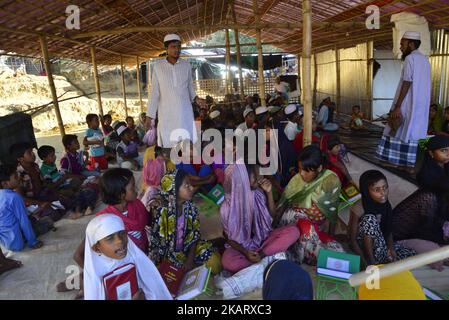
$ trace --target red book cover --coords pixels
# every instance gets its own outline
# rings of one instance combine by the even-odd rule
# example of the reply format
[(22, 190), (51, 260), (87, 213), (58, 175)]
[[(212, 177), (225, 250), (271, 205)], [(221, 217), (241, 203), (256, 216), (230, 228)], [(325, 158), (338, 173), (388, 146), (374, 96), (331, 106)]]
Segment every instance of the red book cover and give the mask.
[(177, 296), (178, 291), (185, 274), (186, 273), (184, 268), (178, 268), (172, 265), (169, 261), (164, 261), (160, 264), (158, 269), (167, 287), (173, 298)]
[(105, 275), (103, 279), (105, 290), (107, 300), (131, 300), (133, 296), (137, 293), (138, 289), (138, 285), (136, 269), (134, 264), (130, 263), (122, 266)]

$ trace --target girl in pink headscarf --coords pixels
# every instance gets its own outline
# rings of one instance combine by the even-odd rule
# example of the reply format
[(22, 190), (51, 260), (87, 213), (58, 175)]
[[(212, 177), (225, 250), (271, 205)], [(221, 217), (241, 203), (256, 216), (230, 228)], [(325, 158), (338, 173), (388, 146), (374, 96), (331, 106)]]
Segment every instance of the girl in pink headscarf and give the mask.
[(164, 175), (165, 175), (166, 171), (165, 159), (162, 153), (162, 149), (159, 147), (155, 147), (155, 159), (149, 159), (144, 165), (142, 174), (143, 184), (145, 188), (142, 193), (140, 197), (141, 202), (147, 207), (150, 205), (151, 201), (155, 199), (159, 193), (161, 180)]
[(259, 167), (255, 165), (231, 164), (226, 168), (224, 182), (225, 199), (220, 210), (222, 223), (227, 244), (227, 248), (222, 257), (223, 268), (234, 273), (239, 271), (259, 261), (263, 258), (280, 252), (284, 252), (299, 239), (299, 230), (294, 226), (286, 226), (273, 231), (272, 224), (275, 213), (275, 206), (269, 180), (259, 176)]

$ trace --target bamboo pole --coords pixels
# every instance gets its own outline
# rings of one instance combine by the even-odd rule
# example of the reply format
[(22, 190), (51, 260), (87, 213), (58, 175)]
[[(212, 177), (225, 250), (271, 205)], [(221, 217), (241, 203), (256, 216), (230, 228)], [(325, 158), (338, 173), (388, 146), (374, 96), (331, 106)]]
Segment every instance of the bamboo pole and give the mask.
[(125, 112), (125, 116), (128, 117), (128, 113), (127, 102), (126, 94), (125, 75), (125, 70), (123, 62), (123, 57), (121, 56), (120, 55), (121, 73), (122, 91), (123, 98), (124, 102)]
[(312, 141), (312, 99), (311, 76), (311, 54), (312, 40), (311, 5), (310, 0), (303, 0), (302, 5), (303, 31), (303, 40), (302, 63), (303, 90), (304, 102), (304, 138), (303, 145), (306, 146), (310, 145)]
[(368, 106), (369, 114), (370, 121), (373, 117), (373, 107), (372, 98), (373, 92), (372, 94), (373, 69), (373, 65), (372, 61), (373, 55), (373, 42), (369, 40), (366, 44), (366, 51), (367, 57), (366, 55), (367, 63), (367, 69), (366, 90), (366, 97)]
[(147, 86), (148, 100), (150, 95), (151, 80), (152, 76), (151, 71), (151, 60), (153, 59), (150, 59), (147, 63), (147, 70), (148, 68), (147, 72), (148, 76), (147, 74)]
[(340, 52), (337, 46), (334, 47), (335, 53), (336, 75), (336, 92), (336, 110), (337, 114), (338, 114), (341, 107), (341, 76), (340, 71), (341, 73), (340, 64)]
[[(256, 38), (258, 54), (258, 75), (259, 93), (261, 101), (261, 106), (266, 106), (265, 93), (264, 72), (263, 74), (264, 69), (263, 62), (263, 50), (261, 42), (261, 29), (259, 28), (257, 29), (256, 30)], [(253, 0), (253, 10), (256, 22), (259, 24), (260, 22), (260, 17), (258, 11), (258, 2), (257, 0)]]
[(95, 86), (97, 94), (97, 101), (100, 115), (103, 116), (103, 111), (101, 97), (100, 83), (98, 73), (97, 65), (96, 60), (96, 55), (95, 48), (93, 45), (90, 49), (91, 53), (92, 63), (93, 67), (94, 75)]
[(316, 106), (317, 104), (317, 92), (318, 74), (318, 68), (317, 59), (317, 55), (316, 51), (313, 55), (314, 59), (314, 78), (313, 95), (313, 105), (311, 106)]
[(225, 29), (225, 33), (226, 53), (225, 63), (226, 67), (226, 92), (228, 95), (231, 91), (231, 73), (230, 62), (231, 64), (230, 48), (229, 29)]
[(49, 54), (48, 49), (47, 40), (45, 36), (40, 36), (40, 42), (44, 63), (45, 68), (53, 101), (53, 104), (55, 108), (55, 113), (58, 124), (59, 129), (61, 136), (65, 136), (65, 131), (63, 122), (61, 114), (59, 107), (58, 97), (56, 91), (55, 85), (53, 79), (51, 68), (51, 65), (49, 59)]
[[(241, 100), (243, 100), (245, 95), (244, 92), (244, 86), (242, 73), (241, 54), (240, 44), (239, 37), (239, 33), (238, 29), (234, 29), (235, 40), (235, 44), (237, 57), (237, 61), (239, 78), (239, 83)], [(237, 23), (235, 11), (234, 1), (232, 1), (231, 6), (233, 22), (235, 24)]]
[[(444, 247), (401, 260), (399, 261), (387, 264), (379, 268), (379, 280), (386, 277), (402, 272), (407, 271), (421, 267), (435, 262), (444, 260), (449, 258), (449, 246), (444, 246)], [(352, 275), (349, 279), (349, 284), (353, 287), (359, 286), (366, 283), (373, 275), (370, 273), (364, 272), (360, 272)]]
[(139, 58), (137, 55), (136, 60), (136, 71), (137, 85), (139, 98), (141, 111), (142, 113), (144, 110), (142, 99), (141, 87), (140, 74), (140, 67)]

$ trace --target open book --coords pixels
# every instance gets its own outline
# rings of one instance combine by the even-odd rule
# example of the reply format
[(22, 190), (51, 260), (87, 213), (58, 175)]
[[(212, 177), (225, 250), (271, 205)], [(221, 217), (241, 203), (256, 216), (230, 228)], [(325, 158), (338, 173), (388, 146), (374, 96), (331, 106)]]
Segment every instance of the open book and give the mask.
[(187, 300), (192, 299), (198, 296), (207, 290), (211, 269), (203, 265), (192, 270), (185, 274), (177, 295), (176, 300)]
[(342, 193), (345, 198), (348, 202), (355, 202), (360, 199), (361, 199), (361, 194), (356, 186), (352, 184), (349, 184), (343, 188)]
[(107, 300), (132, 300), (132, 297), (136, 294), (138, 290), (138, 286), (136, 270), (134, 264), (130, 263), (119, 267), (111, 272), (107, 274), (103, 277), (103, 281)]

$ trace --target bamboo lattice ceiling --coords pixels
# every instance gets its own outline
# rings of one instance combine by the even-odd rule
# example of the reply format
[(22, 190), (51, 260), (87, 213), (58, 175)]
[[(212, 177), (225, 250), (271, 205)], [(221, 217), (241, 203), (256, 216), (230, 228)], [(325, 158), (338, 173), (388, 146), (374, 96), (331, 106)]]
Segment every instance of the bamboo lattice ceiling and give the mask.
[[(234, 23), (228, 9), (231, 0), (95, 0), (62, 1), (39, 0), (2, 0), (0, 4), (0, 49), (35, 56), (41, 56), (38, 38), (31, 32), (38, 32), (60, 37), (47, 39), (51, 56), (87, 61), (91, 59), (89, 47), (94, 44), (97, 48), (97, 61), (101, 64), (120, 64), (120, 56), (114, 53), (123, 54), (125, 63), (135, 64), (135, 55), (145, 58), (157, 55), (163, 46), (162, 40), (167, 31), (158, 30), (149, 32), (118, 33), (98, 36), (80, 37), (80, 34), (101, 30), (109, 30), (145, 26), (162, 26), (171, 27), (179, 25), (209, 26), (206, 28), (185, 28), (176, 32), (186, 41), (198, 39), (215, 31), (214, 26)], [(387, 48), (391, 46), (391, 27), (389, 23), (392, 14), (404, 11), (412, 12), (425, 16), (432, 28), (449, 28), (449, 0), (325, 0), (312, 0), (313, 30), (313, 48), (318, 51), (333, 47), (337, 45), (341, 47), (353, 45), (374, 38), (376, 48)], [(301, 0), (258, 0), (262, 24), (278, 24), (293, 23), (300, 26), (302, 14)], [(296, 53), (301, 51), (302, 37), (300, 28), (264, 28), (262, 32), (262, 42), (273, 43), (285, 52)], [(252, 0), (235, 0), (236, 25), (255, 25)], [(364, 23), (366, 18), (365, 9), (368, 4), (374, 4), (380, 7), (381, 23), (381, 30), (367, 30)], [(78, 5), (80, 9), (80, 30), (68, 30), (65, 25), (66, 17), (66, 7), (73, 4)], [(242, 29), (241, 33), (254, 36), (255, 30)], [(335, 22), (349, 22), (344, 27), (336, 27)], [(77, 42), (71, 41), (66, 38), (76, 38)], [(26, 33), (10, 32), (20, 30)]]

